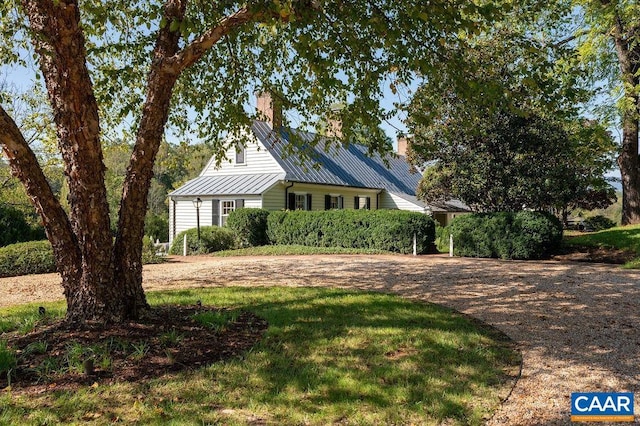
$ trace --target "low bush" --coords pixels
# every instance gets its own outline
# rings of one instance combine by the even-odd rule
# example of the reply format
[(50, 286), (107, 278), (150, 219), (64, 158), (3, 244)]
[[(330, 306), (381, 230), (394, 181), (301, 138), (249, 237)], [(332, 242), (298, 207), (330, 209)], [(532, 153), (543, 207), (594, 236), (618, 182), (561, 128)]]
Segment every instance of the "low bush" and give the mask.
[(10, 206), (0, 206), (0, 247), (20, 242), (30, 241), (36, 239), (40, 239), (44, 237), (44, 232), (42, 227), (32, 228), (27, 221), (23, 213), (19, 210)]
[(0, 277), (17, 276), (22, 275), (44, 273), (55, 272), (56, 268), (53, 251), (49, 242), (45, 240), (13, 244), (0, 248)]
[(238, 245), (241, 248), (268, 245), (267, 226), (267, 219), (269, 215), (269, 211), (264, 209), (250, 208), (242, 208), (234, 210), (230, 213), (225, 225), (234, 232), (236, 236)]
[(183, 251), (184, 236), (187, 235), (187, 255), (206, 254), (216, 252), (222, 250), (227, 250), (235, 247), (236, 236), (229, 228), (213, 226), (204, 226), (200, 228), (200, 241), (198, 243), (197, 228), (193, 228), (179, 233), (173, 241), (169, 250), (169, 254), (182, 255)]
[(267, 232), (270, 243), (280, 245), (299, 245), (319, 247), (337, 247), (381, 250), (407, 254), (413, 252), (413, 238), (416, 234), (418, 253), (423, 254), (433, 250), (435, 235), (435, 223), (429, 216), (420, 213), (395, 210), (332, 210), (330, 211), (301, 211), (271, 212), (268, 218)]
[[(48, 240), (42, 240), (12, 244), (4, 247), (0, 247), (0, 277), (8, 277), (32, 274), (51, 273), (57, 270), (51, 245)], [(156, 250), (149, 237), (145, 237), (143, 244), (142, 258), (143, 264), (154, 263), (159, 263), (165, 260), (161, 257), (156, 255)]]
[(599, 231), (609, 229), (615, 227), (616, 223), (612, 220), (602, 215), (598, 215), (590, 217), (584, 219), (584, 224), (586, 229), (593, 231)]
[(523, 211), (515, 213), (506, 212), (466, 215), (457, 217), (450, 226), (449, 232), (453, 235), (454, 243), (454, 254), (467, 257), (496, 257), (506, 259), (538, 259), (547, 257), (559, 248), (562, 238), (562, 226), (559, 220), (552, 215), (538, 212)]

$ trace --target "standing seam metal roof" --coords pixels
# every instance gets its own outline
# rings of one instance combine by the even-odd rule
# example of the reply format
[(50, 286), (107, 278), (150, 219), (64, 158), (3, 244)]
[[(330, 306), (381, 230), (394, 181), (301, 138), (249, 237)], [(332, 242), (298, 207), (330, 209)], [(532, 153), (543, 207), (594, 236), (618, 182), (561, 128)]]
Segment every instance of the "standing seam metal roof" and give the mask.
[[(389, 192), (406, 194), (415, 197), (417, 187), (421, 177), (420, 173), (412, 173), (409, 165), (403, 156), (395, 157), (387, 156), (383, 159), (379, 154), (367, 155), (367, 147), (356, 144), (350, 144), (346, 147), (334, 142), (327, 150), (327, 138), (320, 138), (315, 145), (310, 143), (319, 137), (315, 134), (296, 131), (296, 136), (304, 143), (308, 143), (312, 159), (319, 167), (301, 165), (295, 152), (299, 149), (293, 148), (293, 154), (286, 155), (290, 137), (289, 131), (283, 129), (275, 133), (267, 122), (255, 121), (252, 127), (253, 132), (285, 171), (287, 180), (305, 183), (325, 184), (376, 189), (383, 189)], [(388, 161), (388, 168), (384, 161)]]
[(205, 176), (196, 178), (187, 182), (186, 184), (169, 194), (169, 196), (194, 196), (227, 195), (260, 195), (276, 183), (284, 178), (284, 174), (247, 174), (241, 175)]

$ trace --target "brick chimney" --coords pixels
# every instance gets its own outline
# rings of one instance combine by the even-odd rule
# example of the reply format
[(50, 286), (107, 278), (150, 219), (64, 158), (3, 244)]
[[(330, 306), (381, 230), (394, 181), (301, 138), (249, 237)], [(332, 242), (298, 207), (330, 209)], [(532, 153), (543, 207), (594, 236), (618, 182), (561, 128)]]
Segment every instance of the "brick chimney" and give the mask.
[(326, 133), (327, 137), (331, 137), (335, 138), (340, 139), (343, 137), (342, 128), (342, 124), (341, 120), (333, 118), (332, 118), (330, 119), (329, 119), (327, 124)]
[(266, 91), (256, 93), (257, 101), (257, 110), (259, 118), (266, 121), (271, 125), (272, 129), (279, 129), (282, 125), (282, 102), (277, 99), (270, 91)]
[(404, 136), (399, 136), (397, 139), (397, 147), (396, 151), (398, 155), (405, 156), (406, 156), (408, 144), (408, 137)]

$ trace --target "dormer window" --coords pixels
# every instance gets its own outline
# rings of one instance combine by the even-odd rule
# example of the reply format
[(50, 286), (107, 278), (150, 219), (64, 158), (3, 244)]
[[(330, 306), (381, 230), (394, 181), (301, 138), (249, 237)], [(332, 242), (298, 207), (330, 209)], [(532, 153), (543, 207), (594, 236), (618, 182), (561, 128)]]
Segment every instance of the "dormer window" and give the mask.
[(244, 165), (246, 161), (246, 148), (241, 144), (237, 144), (236, 147), (236, 153), (235, 164), (240, 165)]

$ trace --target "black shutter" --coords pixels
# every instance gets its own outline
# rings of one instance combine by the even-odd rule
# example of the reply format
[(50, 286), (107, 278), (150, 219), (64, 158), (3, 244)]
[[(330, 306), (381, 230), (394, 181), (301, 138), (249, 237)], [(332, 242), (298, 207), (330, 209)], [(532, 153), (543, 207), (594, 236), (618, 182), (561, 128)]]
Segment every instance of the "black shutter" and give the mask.
[(359, 204), (360, 198), (357, 196), (355, 196), (354, 199), (354, 209), (359, 209)]
[(307, 200), (307, 210), (311, 211), (312, 209), (312, 196), (311, 194), (307, 194), (306, 198)]
[(331, 208), (331, 196), (329, 195), (325, 195), (325, 210), (330, 210)]
[(339, 209), (343, 209), (344, 207), (344, 198), (343, 196), (339, 196), (338, 199), (338, 207)]
[(235, 209), (244, 208), (244, 199), (238, 199), (236, 200), (235, 201)]
[(220, 201), (215, 199), (213, 200), (212, 201), (212, 225), (215, 226), (219, 226), (220, 222), (220, 212), (219, 214), (220, 208)]
[(369, 210), (371, 209), (371, 197), (366, 197), (366, 209)]
[(287, 209), (292, 211), (295, 210), (295, 194), (293, 193), (289, 193), (288, 196), (288, 205)]

